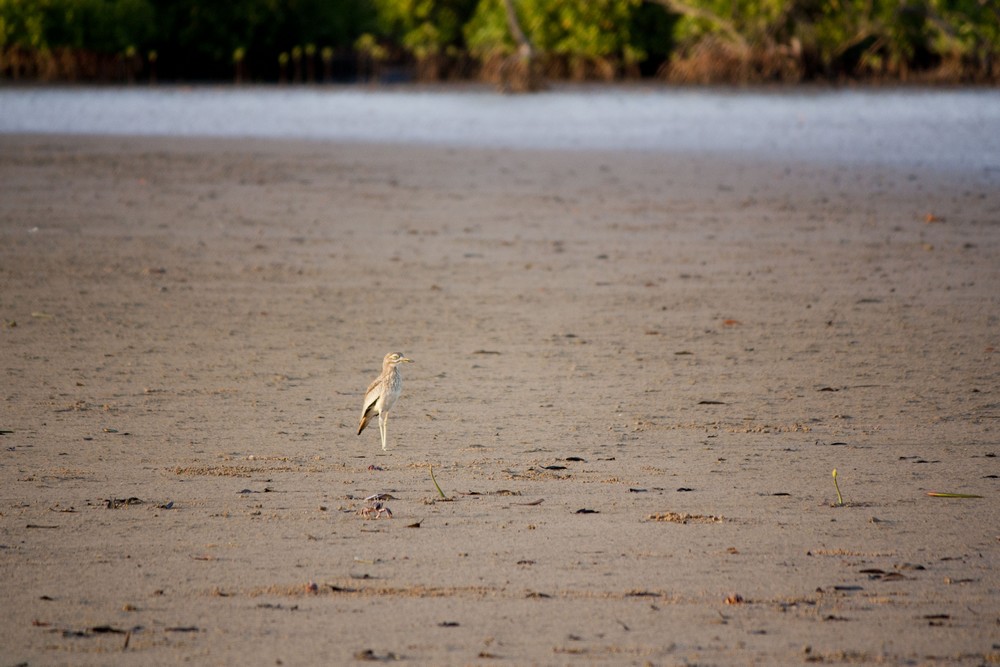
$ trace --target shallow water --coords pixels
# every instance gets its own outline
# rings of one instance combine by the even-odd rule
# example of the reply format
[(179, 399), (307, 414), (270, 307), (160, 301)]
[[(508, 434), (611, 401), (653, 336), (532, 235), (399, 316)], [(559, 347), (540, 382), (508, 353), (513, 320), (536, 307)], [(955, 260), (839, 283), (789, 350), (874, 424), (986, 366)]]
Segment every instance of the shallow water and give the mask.
[(43, 133), (284, 138), (417, 143), (462, 146), (571, 149), (614, 149), (708, 153), (853, 164), (876, 164), (993, 173), (1000, 172), (1000, 91), (899, 89), (837, 90), (794, 89), (778, 91), (617, 87), (566, 88), (534, 95), (508, 96), (480, 88), (240, 87), (160, 87), (151, 88), (37, 87), (0, 89), (0, 133)]

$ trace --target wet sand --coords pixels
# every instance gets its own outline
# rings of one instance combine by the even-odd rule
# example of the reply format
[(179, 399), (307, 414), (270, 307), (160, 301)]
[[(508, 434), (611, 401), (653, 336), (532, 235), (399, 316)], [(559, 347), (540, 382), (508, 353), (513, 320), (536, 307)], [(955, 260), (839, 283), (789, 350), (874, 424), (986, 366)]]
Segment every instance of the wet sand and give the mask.
[[(693, 154), (515, 151), (253, 140), (145, 139), (0, 136), (0, 574), (0, 649), (5, 664), (345, 664), (375, 660), (419, 664), (979, 664), (1000, 661), (1000, 431), (1000, 191), (997, 176), (725, 159)], [(382, 453), (374, 427), (355, 435), (363, 391), (390, 349), (414, 358), (388, 425), (389, 451)], [(393, 516), (361, 513), (376, 492)], [(932, 491), (983, 496), (938, 499)]]

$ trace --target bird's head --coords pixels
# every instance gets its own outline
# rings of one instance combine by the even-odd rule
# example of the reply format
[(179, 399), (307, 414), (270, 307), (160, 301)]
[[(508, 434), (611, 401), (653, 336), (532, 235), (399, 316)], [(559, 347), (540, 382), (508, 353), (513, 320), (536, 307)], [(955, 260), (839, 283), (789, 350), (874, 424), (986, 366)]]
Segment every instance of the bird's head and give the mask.
[(385, 356), (384, 360), (384, 364), (394, 366), (400, 363), (413, 363), (413, 360), (410, 359), (397, 352), (391, 352)]

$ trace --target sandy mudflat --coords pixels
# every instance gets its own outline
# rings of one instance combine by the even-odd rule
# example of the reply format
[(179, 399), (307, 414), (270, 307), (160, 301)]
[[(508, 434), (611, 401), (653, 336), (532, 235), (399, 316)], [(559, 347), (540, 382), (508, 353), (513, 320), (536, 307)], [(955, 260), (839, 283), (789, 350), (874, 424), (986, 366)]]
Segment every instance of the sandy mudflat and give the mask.
[[(1000, 192), (997, 175), (722, 160), (698, 155), (477, 150), (282, 142), (2, 136), (0, 145), (0, 663), (9, 664), (352, 664), (372, 660), (426, 665), (699, 664), (891, 664), (976, 665), (1000, 661)], [(362, 393), (390, 349), (412, 356), (383, 454), (375, 427), (355, 436)], [(366, 495), (388, 492), (392, 519), (360, 516)], [(983, 498), (935, 499), (927, 491), (975, 494)], [(835, 467), (846, 506), (836, 508)], [(429, 467), (449, 500), (437, 496)]]

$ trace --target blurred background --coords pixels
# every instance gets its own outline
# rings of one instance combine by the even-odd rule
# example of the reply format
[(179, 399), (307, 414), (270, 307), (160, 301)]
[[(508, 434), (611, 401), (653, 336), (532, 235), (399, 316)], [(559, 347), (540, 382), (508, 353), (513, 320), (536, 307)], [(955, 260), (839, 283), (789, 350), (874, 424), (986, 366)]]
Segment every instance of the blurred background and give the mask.
[(0, 81), (155, 83), (159, 81), (309, 84), (342, 82), (445, 81), (483, 81), (511, 88), (531, 88), (539, 81), (614, 81), (651, 80), (691, 84), (834, 82), (995, 83), (1000, 79), (1000, 2), (989, 0), (395, 0), (0, 0)]

